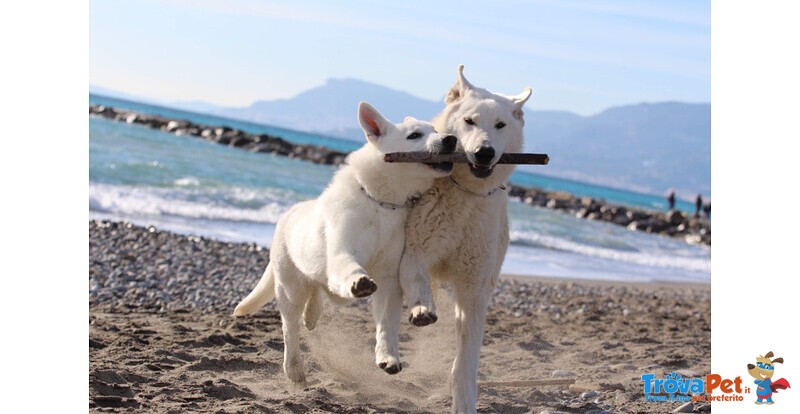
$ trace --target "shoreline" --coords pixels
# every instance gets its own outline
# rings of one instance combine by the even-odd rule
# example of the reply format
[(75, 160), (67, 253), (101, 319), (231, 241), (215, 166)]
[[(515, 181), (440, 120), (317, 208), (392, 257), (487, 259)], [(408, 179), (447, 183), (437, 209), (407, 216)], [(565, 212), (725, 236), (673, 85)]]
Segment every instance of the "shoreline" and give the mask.
[[(710, 221), (704, 217), (691, 217), (687, 214), (676, 210), (663, 212), (620, 206), (590, 197), (578, 197), (565, 192), (552, 192), (510, 184), (509, 197), (517, 198), (526, 205), (557, 210), (585, 219), (603, 221), (622, 226), (632, 230), (658, 234), (683, 240), (691, 244), (711, 245), (711, 230)], [(168, 132), (179, 136), (196, 137), (220, 144), (254, 152), (284, 156), (327, 165), (339, 165), (343, 163), (347, 154), (320, 146), (316, 146), (291, 143), (279, 137), (263, 134), (252, 134), (225, 126), (210, 126), (197, 124), (184, 120), (173, 119), (100, 105), (89, 105), (89, 114), (120, 122), (139, 125)]]
[[(450, 399), (447, 379), (453, 356), (454, 315), (452, 301), (446, 289), (437, 290), (436, 299), (440, 320), (425, 328), (414, 327), (403, 318), (400, 343), (403, 371), (391, 377), (373, 365), (374, 329), (368, 299), (360, 299), (345, 307), (327, 303), (317, 329), (300, 334), (308, 381), (303, 387), (290, 384), (281, 370), (283, 344), (280, 318), (273, 301), (251, 316), (235, 318), (230, 315), (235, 304), (254, 287), (268, 260), (267, 250), (252, 243), (227, 243), (200, 237), (180, 235), (119, 222), (89, 220), (89, 412), (207, 412), (436, 413), (449, 411)], [(500, 281), (489, 306), (480, 366), (478, 412), (670, 412), (682, 404), (644, 402), (640, 376), (646, 372), (662, 377), (674, 371), (688, 378), (710, 373), (710, 284), (650, 284), (504, 275)], [(513, 382), (548, 379), (562, 375), (575, 379), (575, 384), (547, 385), (532, 388), (503, 386)], [(697, 403), (693, 409), (708, 409), (708, 405)]]
[(678, 282), (674, 281), (628, 281), (610, 280), (594, 279), (575, 277), (565, 277), (537, 275), (501, 274), (500, 278), (504, 280), (511, 280), (521, 282), (536, 282), (546, 284), (573, 283), (590, 286), (613, 287), (636, 287), (649, 288), (654, 290), (663, 289), (685, 289), (683, 288), (706, 290), (710, 291), (711, 287), (711, 282), (695, 281)]

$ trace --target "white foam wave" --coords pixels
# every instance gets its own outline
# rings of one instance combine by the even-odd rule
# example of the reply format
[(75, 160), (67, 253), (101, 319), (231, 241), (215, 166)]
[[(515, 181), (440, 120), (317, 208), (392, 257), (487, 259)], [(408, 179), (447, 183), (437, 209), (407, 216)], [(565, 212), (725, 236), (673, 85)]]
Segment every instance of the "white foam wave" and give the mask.
[(200, 184), (199, 180), (196, 177), (190, 176), (186, 177), (183, 177), (175, 180), (174, 183), (177, 186), (199, 186)]
[(537, 246), (574, 253), (591, 257), (646, 266), (670, 269), (676, 269), (696, 272), (711, 273), (710, 256), (699, 255), (695, 246), (687, 245), (683, 251), (673, 251), (669, 252), (661, 250), (652, 252), (646, 251), (626, 251), (589, 245), (557, 237), (529, 232), (511, 231), (510, 237), (512, 243), (533, 246)]
[(239, 221), (245, 221), (257, 223), (276, 223), (279, 218), (294, 202), (285, 198), (287, 194), (281, 194), (273, 189), (217, 188), (176, 187), (164, 188), (145, 186), (128, 186), (91, 183), (89, 189), (89, 207), (91, 211), (129, 215), (142, 215), (153, 216), (170, 215), (196, 219)]

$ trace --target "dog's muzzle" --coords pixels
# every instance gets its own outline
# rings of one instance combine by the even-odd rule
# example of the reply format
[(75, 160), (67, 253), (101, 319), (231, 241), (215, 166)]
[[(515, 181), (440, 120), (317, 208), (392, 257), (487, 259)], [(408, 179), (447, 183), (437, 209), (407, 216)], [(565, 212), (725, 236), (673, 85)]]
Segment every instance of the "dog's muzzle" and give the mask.
[[(457, 138), (452, 135), (448, 135), (434, 145), (432, 152), (438, 154), (450, 154), (455, 151), (457, 144)], [(447, 173), (451, 172), (453, 168), (453, 163), (447, 162), (442, 162), (440, 163), (427, 163), (425, 164), (437, 171)]]
[(494, 166), (491, 164), (496, 154), (494, 148), (487, 146), (485, 146), (471, 154), (468, 154), (468, 158), (471, 162), (469, 163), (470, 171), (475, 177), (482, 178), (486, 178), (492, 174)]

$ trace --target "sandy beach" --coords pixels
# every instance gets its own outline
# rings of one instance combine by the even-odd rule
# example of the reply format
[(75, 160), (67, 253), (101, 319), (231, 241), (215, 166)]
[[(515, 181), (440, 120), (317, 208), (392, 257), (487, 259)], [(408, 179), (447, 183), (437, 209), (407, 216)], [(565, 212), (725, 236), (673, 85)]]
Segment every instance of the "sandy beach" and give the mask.
[[(366, 298), (343, 308), (329, 304), (316, 330), (302, 333), (308, 383), (302, 386), (292, 385), (281, 371), (282, 341), (279, 315), (272, 303), (250, 317), (236, 318), (230, 316), (234, 306), (255, 284), (269, 259), (267, 250), (254, 244), (230, 243), (182, 235), (121, 223), (90, 220), (89, 295), (89, 412), (338, 413), (449, 413), (448, 375), (454, 352), (452, 308), (446, 287), (437, 293), (439, 322), (419, 329), (404, 321), (401, 333), (402, 372), (390, 377), (373, 363), (374, 327)], [(482, 413), (637, 413), (670, 412), (682, 404), (643, 402), (641, 374), (651, 373), (661, 376), (677, 371), (685, 377), (705, 375), (710, 370), (710, 286), (706, 284), (643, 284), (505, 276), (496, 290), (489, 312), (481, 357), (478, 408)], [(574, 384), (514, 387), (501, 382), (547, 379), (574, 378)], [(697, 405), (695, 411), (711, 408)]]

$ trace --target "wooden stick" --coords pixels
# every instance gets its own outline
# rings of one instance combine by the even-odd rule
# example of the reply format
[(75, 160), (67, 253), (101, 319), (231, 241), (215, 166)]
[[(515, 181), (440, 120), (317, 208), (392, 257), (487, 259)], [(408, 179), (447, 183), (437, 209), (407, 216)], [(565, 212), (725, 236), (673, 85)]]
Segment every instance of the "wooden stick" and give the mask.
[(567, 385), (574, 384), (576, 380), (575, 378), (564, 378), (560, 379), (550, 379), (528, 380), (506, 381), (483, 381), (478, 383), (478, 386), (485, 387), (533, 387), (553, 385)]
[[(434, 154), (427, 152), (399, 152), (395, 153), (389, 153), (384, 155), (385, 162), (400, 162), (439, 163), (443, 162), (460, 163), (467, 163), (469, 162), (464, 152), (445, 154)], [(550, 162), (547, 154), (524, 153), (503, 153), (499, 159), (498, 164), (517, 164), (540, 165), (546, 165)]]

